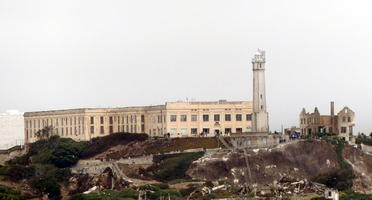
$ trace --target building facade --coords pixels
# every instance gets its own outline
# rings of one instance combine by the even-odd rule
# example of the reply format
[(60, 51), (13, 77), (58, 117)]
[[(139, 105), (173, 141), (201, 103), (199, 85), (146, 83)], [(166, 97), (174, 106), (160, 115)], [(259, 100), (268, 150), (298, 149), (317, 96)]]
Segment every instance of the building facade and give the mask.
[(19, 111), (8, 111), (5, 113), (0, 114), (0, 138), (1, 136), (0, 145), (0, 150), (3, 149), (8, 149), (14, 146), (21, 145), (22, 145), (24, 141), (23, 139), (24, 121), (23, 114), (18, 112)]
[(300, 127), (302, 135), (310, 135), (314, 133), (333, 133), (338, 135), (347, 141), (349, 141), (353, 134), (353, 128), (355, 125), (355, 114), (350, 108), (344, 107), (336, 116), (334, 110), (334, 102), (331, 103), (330, 115), (320, 115), (318, 108), (315, 108), (313, 113), (307, 113), (305, 109), (302, 110), (300, 114)]
[(93, 108), (50, 111), (36, 112), (29, 112), (24, 114), (25, 131), (25, 137), (26, 143), (31, 143), (38, 140), (37, 133), (45, 127), (51, 127), (53, 135), (70, 138), (79, 141), (84, 141), (118, 132), (141, 133), (146, 133), (151, 136), (162, 136), (169, 133), (171, 137), (212, 136), (219, 134), (243, 133), (252, 131), (252, 102), (245, 101), (231, 102), (222, 100), (215, 102), (171, 102), (164, 105), (120, 108), (92, 109)]
[(266, 101), (266, 97), (265, 74), (265, 51), (259, 50), (254, 56), (252, 60), (253, 70), (253, 131), (256, 132), (268, 133), (269, 131), (268, 115)]

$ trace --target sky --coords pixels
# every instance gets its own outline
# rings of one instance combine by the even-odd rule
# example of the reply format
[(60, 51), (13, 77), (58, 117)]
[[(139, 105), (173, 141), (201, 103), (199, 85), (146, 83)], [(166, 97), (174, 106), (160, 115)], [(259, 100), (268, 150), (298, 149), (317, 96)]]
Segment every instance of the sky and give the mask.
[(371, 76), (372, 68), (372, 1), (368, 0), (182, 0), (66, 0), (62, 1), (48, 0), (0, 0), (0, 113), (14, 108), (23, 112), (43, 110), (89, 107), (110, 107), (154, 105), (181, 100), (211, 101), (220, 99), (235, 100), (252, 100), (252, 73), (251, 58), (259, 47), (266, 50), (266, 70), (267, 98), (271, 131), (299, 124), (299, 113), (304, 106), (310, 112), (317, 106), (322, 114), (330, 114), (329, 101), (335, 101), (337, 112), (347, 105), (356, 112), (356, 131), (372, 133), (372, 80)]

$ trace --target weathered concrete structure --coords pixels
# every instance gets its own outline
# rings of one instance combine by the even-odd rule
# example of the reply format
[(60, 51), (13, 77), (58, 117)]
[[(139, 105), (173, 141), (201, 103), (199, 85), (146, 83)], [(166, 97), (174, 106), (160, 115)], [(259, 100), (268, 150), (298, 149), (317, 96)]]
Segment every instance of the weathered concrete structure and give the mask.
[(267, 133), (269, 132), (268, 115), (266, 104), (266, 99), (265, 76), (265, 51), (259, 50), (254, 56), (252, 60), (253, 70), (253, 125), (253, 132), (260, 132)]
[(305, 107), (300, 114), (300, 128), (303, 135), (309, 135), (315, 133), (333, 133), (338, 135), (346, 141), (350, 141), (353, 134), (353, 128), (355, 125), (355, 114), (350, 108), (344, 107), (336, 116), (334, 110), (334, 102), (331, 102), (331, 110), (330, 115), (320, 115), (318, 108), (315, 108), (313, 113), (306, 113)]
[(170, 133), (170, 137), (210, 136), (221, 135), (228, 135), (231, 133), (244, 133), (252, 131), (252, 102), (244, 101), (229, 102), (224, 100), (213, 102), (172, 102), (157, 106), (130, 107), (124, 108), (90, 109), (79, 109), (37, 112), (29, 112), (24, 114), (25, 120), (25, 133), (26, 143), (38, 141), (37, 132), (45, 127), (52, 127), (52, 134), (70, 138), (79, 141), (89, 140), (92, 138), (108, 135), (117, 132), (146, 133), (152, 136), (162, 136), (166, 133)]

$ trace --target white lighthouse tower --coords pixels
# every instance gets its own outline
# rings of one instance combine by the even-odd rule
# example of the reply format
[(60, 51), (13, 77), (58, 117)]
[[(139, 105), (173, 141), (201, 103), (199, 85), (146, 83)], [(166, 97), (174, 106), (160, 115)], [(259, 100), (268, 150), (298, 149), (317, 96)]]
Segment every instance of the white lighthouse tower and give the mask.
[(252, 124), (253, 132), (258, 132), (267, 133), (269, 132), (268, 115), (266, 103), (266, 99), (265, 78), (265, 51), (259, 49), (257, 53), (256, 52), (252, 60), (253, 68), (253, 111)]

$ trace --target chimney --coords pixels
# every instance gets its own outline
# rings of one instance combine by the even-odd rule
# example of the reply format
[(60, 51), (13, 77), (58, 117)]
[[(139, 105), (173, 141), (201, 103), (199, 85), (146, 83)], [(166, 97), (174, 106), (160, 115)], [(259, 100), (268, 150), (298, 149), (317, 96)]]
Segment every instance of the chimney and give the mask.
[(331, 105), (330, 109), (331, 107), (331, 116), (334, 116), (334, 102), (332, 100)]

